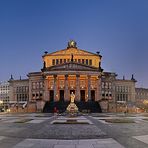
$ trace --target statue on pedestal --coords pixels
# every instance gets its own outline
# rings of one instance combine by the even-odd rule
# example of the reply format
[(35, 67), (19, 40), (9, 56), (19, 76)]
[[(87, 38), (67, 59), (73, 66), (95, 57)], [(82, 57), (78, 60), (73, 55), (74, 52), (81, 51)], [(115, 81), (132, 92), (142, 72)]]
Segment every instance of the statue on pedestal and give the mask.
[(67, 108), (68, 109), (66, 109), (69, 114), (70, 112), (71, 117), (72, 116), (76, 113), (78, 112), (78, 108), (74, 102), (75, 100), (75, 94), (72, 92), (70, 96), (70, 103)]
[(71, 103), (74, 103), (75, 96), (73, 92), (71, 94), (71, 101), (70, 99)]

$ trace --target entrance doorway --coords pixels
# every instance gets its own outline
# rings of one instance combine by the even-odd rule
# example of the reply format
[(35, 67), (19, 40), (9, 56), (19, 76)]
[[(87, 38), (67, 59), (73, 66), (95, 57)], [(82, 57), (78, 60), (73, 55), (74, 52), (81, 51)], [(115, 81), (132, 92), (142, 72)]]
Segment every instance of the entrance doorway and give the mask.
[(91, 101), (95, 101), (95, 90), (91, 90)]
[(54, 91), (52, 90), (50, 90), (49, 94), (50, 92), (50, 102), (53, 102), (54, 100)]
[(85, 102), (85, 90), (80, 90), (81, 101)]
[(64, 90), (60, 90), (60, 101), (64, 101)]

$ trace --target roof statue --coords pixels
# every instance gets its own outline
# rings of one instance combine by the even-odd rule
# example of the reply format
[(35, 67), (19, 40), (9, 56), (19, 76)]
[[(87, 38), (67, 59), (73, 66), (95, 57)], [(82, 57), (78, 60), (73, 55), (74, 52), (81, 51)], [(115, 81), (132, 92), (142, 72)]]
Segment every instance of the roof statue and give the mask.
[(78, 48), (76, 47), (77, 43), (73, 40), (70, 40), (68, 43), (68, 47), (66, 48)]

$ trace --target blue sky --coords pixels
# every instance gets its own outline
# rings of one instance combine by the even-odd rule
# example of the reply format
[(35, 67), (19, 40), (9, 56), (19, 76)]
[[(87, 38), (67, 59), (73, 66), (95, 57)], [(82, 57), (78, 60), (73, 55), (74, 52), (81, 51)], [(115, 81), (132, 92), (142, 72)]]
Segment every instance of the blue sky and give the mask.
[(67, 43), (70, 39), (74, 39), (77, 42), (78, 48), (93, 52), (100, 51), (103, 57), (102, 60), (102, 67), (106, 71), (116, 72), (121, 79), (124, 75), (126, 79), (130, 79), (132, 74), (134, 74), (137, 81), (137, 86), (142, 87), (148, 87), (148, 70), (147, 66), (148, 60), (148, 0), (0, 0), (0, 68), (1, 66), (0, 75), (0, 81), (8, 80), (12, 73), (15, 79), (19, 79), (20, 74), (25, 79), (28, 72), (39, 71), (42, 67), (42, 56), (45, 51), (52, 52), (59, 49), (63, 49), (67, 47)]

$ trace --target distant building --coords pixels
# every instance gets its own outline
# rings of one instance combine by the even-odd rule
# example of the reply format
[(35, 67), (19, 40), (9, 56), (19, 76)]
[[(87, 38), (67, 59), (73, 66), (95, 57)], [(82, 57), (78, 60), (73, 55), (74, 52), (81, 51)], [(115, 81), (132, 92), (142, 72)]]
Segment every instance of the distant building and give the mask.
[(136, 106), (140, 107), (138, 108), (148, 109), (148, 89), (144, 88), (137, 88), (135, 89), (136, 91), (136, 97), (135, 95), (136, 102)]
[(54, 106), (65, 106), (70, 100), (70, 94), (73, 92), (75, 95), (75, 102), (77, 102), (79, 109), (83, 110), (84, 108), (93, 112), (97, 102), (99, 108), (104, 112), (118, 111), (118, 108), (123, 105), (134, 104), (135, 100), (135, 83), (136, 81), (132, 75), (131, 80), (120, 79), (116, 79), (117, 74), (109, 72), (103, 72), (101, 65), (101, 61), (102, 57), (99, 52), (95, 53), (90, 52), (77, 48), (77, 45), (75, 41), (69, 41), (66, 49), (64, 49), (51, 53), (46, 52), (43, 56), (43, 66), (40, 72), (32, 72), (27, 75), (29, 79), (23, 80), (14, 80), (11, 76), (10, 83), (10, 102), (16, 106), (20, 107), (27, 102), (27, 111), (51, 111)]
[(1, 101), (0, 106), (6, 109), (8, 108), (9, 102), (10, 101), (9, 94), (10, 88), (9, 87), (9, 83), (7, 82), (0, 82), (0, 103)]
[(139, 101), (148, 100), (148, 89), (144, 88), (137, 88), (135, 89), (136, 91), (136, 96), (135, 97), (136, 101)]

